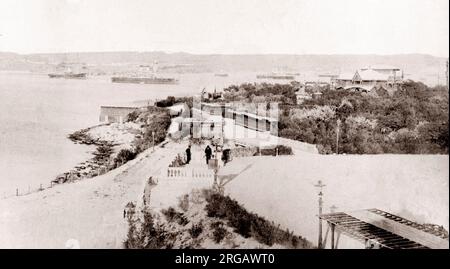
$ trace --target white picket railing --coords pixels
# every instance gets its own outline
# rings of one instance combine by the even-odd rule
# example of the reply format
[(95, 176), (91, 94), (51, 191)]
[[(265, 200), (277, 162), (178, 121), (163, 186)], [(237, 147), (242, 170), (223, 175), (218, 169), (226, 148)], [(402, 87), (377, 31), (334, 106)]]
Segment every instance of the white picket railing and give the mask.
[(167, 172), (167, 178), (172, 179), (214, 179), (214, 171), (210, 169), (206, 168), (192, 167), (168, 167)]

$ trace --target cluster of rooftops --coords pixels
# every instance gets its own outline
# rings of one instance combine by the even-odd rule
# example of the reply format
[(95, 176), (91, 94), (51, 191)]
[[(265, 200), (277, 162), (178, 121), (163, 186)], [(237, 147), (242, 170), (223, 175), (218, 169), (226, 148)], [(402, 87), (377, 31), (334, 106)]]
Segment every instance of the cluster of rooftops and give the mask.
[(332, 89), (340, 89), (364, 91), (368, 92), (376, 88), (382, 87), (386, 88), (391, 87), (395, 87), (403, 82), (404, 78), (403, 70), (395, 66), (383, 65), (372, 65), (374, 66), (369, 66), (358, 69), (353, 72), (340, 73), (339, 75), (333, 74), (320, 74), (318, 82), (306, 82), (304, 86), (325, 85), (330, 85)]

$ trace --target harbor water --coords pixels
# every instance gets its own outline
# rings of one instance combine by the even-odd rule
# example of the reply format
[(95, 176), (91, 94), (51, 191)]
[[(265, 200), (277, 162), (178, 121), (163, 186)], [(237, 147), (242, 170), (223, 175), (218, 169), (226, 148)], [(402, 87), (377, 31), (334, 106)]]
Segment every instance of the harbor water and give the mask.
[(0, 72), (0, 198), (14, 194), (18, 188), (20, 193), (25, 193), (30, 189), (35, 189), (42, 184), (46, 186), (59, 174), (68, 170), (78, 163), (88, 159), (95, 147), (75, 144), (68, 139), (67, 135), (77, 130), (98, 124), (101, 105), (117, 104), (150, 99), (162, 99), (168, 96), (190, 96), (200, 93), (204, 87), (208, 91), (219, 90), (226, 86), (243, 82), (252, 82), (257, 81), (255, 73), (242, 74), (231, 74), (227, 77), (218, 77), (211, 73), (171, 75), (167, 74), (163, 76), (173, 76), (181, 81), (176, 85), (150, 85), (111, 83), (110, 77), (91, 77), (85, 80), (69, 79), (51, 79), (45, 74), (22, 73), (16, 72)]

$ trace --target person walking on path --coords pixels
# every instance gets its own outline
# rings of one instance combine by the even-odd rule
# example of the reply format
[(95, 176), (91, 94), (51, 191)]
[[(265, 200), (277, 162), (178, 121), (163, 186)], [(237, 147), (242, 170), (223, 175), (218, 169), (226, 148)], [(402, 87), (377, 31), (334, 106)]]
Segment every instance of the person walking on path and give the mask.
[(209, 160), (210, 160), (212, 155), (212, 151), (210, 147), (209, 146), (208, 144), (207, 147), (206, 146), (205, 150), (206, 164), (209, 164)]
[(189, 163), (191, 159), (191, 147), (190, 144), (186, 150), (186, 164), (190, 164)]

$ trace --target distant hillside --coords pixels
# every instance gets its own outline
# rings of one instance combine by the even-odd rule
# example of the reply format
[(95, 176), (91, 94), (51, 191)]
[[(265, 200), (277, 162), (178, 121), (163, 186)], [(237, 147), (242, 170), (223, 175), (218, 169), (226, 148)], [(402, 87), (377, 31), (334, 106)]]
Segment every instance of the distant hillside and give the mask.
[(141, 64), (150, 64), (158, 60), (161, 69), (165, 72), (190, 73), (207, 72), (268, 72), (276, 70), (281, 70), (291, 72), (298, 72), (306, 74), (335, 73), (353, 71), (361, 67), (378, 64), (394, 65), (403, 69), (407, 75), (413, 79), (420, 80), (429, 84), (437, 84), (438, 78), (442, 84), (445, 80), (445, 65), (447, 59), (423, 54), (381, 55), (285, 55), (279, 54), (257, 55), (201, 55), (185, 53), (168, 53), (156, 51), (154, 52), (94, 52), (72, 53), (37, 54), (22, 55), (11, 53), (0, 53), (0, 70), (27, 70), (44, 72), (51, 69), (57, 64), (63, 62), (84, 62), (90, 66), (100, 68), (108, 73), (125, 69)]

